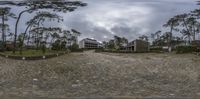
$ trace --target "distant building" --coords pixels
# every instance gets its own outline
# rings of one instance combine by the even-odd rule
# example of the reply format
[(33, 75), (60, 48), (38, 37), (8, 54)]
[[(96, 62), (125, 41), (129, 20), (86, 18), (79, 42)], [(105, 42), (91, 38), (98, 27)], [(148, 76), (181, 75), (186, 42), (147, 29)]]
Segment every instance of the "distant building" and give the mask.
[[(0, 41), (0, 52), (3, 48), (4, 47), (4, 50), (9, 51), (13, 50), (14, 49), (14, 45), (13, 41), (7, 41), (5, 42), (5, 46), (3, 46), (2, 41)], [(16, 46), (20, 45), (19, 44), (18, 40), (16, 43)]]
[(149, 42), (142, 40), (135, 40), (131, 42), (127, 44), (128, 45), (122, 48), (123, 51), (136, 52), (148, 52), (149, 50)]
[(93, 39), (87, 38), (82, 40), (79, 42), (79, 47), (85, 49), (96, 49), (100, 47), (101, 45), (98, 41)]
[(194, 40), (196, 41), (192, 41), (192, 45), (196, 47), (199, 52), (200, 50), (200, 40)]
[(200, 40), (194, 40), (196, 41), (192, 41), (192, 45), (198, 47), (200, 47)]
[(102, 43), (98, 42), (98, 48), (103, 48), (104, 45)]

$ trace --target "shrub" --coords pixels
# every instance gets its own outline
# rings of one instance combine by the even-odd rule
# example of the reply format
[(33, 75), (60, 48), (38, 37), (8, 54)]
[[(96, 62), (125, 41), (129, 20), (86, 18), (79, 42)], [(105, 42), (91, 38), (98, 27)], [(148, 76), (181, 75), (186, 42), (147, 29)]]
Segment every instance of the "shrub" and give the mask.
[(150, 48), (150, 51), (162, 51), (163, 50), (162, 47), (159, 47), (155, 48)]
[(100, 49), (95, 49), (95, 52), (103, 52), (105, 50), (102, 48), (98, 48)]
[(71, 52), (83, 52), (83, 49), (80, 49), (78, 44), (74, 44), (69, 48)]
[(151, 50), (149, 51), (154, 52), (159, 52), (157, 53), (162, 52), (164, 51), (162, 47), (154, 47), (149, 49)]
[(61, 47), (60, 43), (61, 41), (60, 40), (56, 40), (53, 44), (52, 42), (52, 50), (60, 50)]
[(187, 53), (196, 52), (197, 51), (197, 47), (191, 46), (177, 46), (176, 49), (176, 53)]

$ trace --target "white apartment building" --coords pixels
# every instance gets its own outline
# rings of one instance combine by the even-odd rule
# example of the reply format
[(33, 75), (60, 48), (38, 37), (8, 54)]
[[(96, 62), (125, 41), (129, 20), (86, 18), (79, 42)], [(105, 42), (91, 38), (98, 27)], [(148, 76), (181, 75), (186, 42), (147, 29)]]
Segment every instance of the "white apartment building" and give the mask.
[(84, 39), (79, 42), (79, 48), (90, 49), (96, 49), (100, 47), (98, 46), (100, 46), (98, 41), (93, 39), (87, 38)]

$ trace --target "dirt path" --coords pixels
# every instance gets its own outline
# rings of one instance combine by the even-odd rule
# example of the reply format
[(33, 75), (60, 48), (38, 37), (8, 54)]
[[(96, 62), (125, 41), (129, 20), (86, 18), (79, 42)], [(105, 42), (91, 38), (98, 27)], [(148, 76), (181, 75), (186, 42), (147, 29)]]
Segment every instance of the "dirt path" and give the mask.
[(169, 54), (150, 54), (152, 53), (144, 54), (123, 54), (101, 53), (95, 53), (91, 51), (89, 51), (82, 53), (72, 53), (68, 55), (63, 56), (51, 59), (38, 61), (19, 61), (2, 58), (0, 56), (0, 94), (5, 96), (14, 95), (30, 97), (34, 96), (45, 97), (57, 97), (62, 98), (66, 97), (99, 96), (125, 96), (148, 97), (164, 96), (169, 97), (187, 97), (196, 96), (200, 95), (200, 57), (194, 55), (188, 54), (181, 55)]

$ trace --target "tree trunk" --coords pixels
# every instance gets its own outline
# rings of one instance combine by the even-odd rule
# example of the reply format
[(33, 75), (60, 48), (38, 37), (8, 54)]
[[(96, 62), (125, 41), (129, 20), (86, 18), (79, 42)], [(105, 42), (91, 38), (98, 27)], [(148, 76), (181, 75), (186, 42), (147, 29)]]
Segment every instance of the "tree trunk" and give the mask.
[(32, 24), (29, 24), (26, 29), (23, 36), (22, 40), (22, 44), (20, 48), (20, 54), (22, 54), (23, 48), (25, 37), (29, 28), (31, 25)]
[[(30, 41), (30, 37), (31, 35), (29, 31), (29, 33), (27, 43), (28, 46)], [(33, 27), (30, 27), (30, 31), (31, 29)]]
[(196, 33), (195, 24), (193, 22), (193, 41), (197, 40), (196, 39)]
[(36, 49), (39, 50), (39, 42), (40, 44), (39, 39), (39, 35), (40, 37), (39, 32), (40, 23), (41, 19), (40, 19), (37, 24), (38, 24), (38, 30), (36, 34), (36, 39), (37, 37), (36, 44)]
[(171, 52), (172, 50), (172, 44), (171, 46), (172, 38), (173, 27), (173, 23), (170, 30), (170, 31), (168, 43), (168, 52)]
[(17, 32), (18, 28), (18, 24), (21, 17), (23, 13), (27, 12), (28, 11), (30, 10), (25, 10), (21, 12), (20, 12), (15, 25), (15, 30), (14, 39), (13, 46), (14, 44), (13, 52), (15, 55), (16, 47), (17, 38), (17, 34), (18, 30)]
[(2, 47), (3, 45), (2, 50), (3, 52), (5, 49), (5, 30), (4, 32), (5, 28), (5, 22), (4, 24), (5, 20), (4, 19), (5, 17), (3, 13), (2, 18)]

